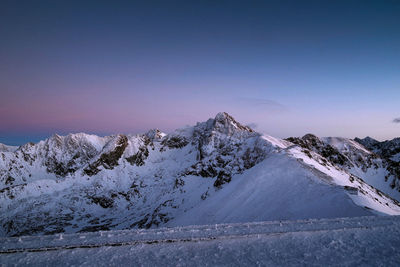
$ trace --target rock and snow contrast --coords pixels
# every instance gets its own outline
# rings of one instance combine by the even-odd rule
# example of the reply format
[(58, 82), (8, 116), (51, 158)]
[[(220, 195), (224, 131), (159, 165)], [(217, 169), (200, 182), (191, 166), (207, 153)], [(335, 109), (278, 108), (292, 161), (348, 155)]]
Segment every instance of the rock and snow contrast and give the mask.
[(17, 148), (0, 145), (0, 236), (12, 236), (91, 232), (96, 231), (233, 223), (257, 222), (271, 220), (290, 220), (366, 216), (371, 215), (400, 215), (400, 193), (399, 142), (381, 144), (367, 139), (321, 138), (311, 135), (283, 140), (261, 134), (241, 124), (226, 113), (219, 113), (215, 118), (168, 134), (155, 130), (139, 135), (117, 135), (101, 137), (81, 133), (64, 136), (55, 135), (36, 144), (29, 143)]

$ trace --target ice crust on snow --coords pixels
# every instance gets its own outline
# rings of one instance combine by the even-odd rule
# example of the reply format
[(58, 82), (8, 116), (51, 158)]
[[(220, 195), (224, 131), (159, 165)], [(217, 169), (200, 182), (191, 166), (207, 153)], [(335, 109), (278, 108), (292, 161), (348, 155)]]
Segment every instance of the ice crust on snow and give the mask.
[(163, 266), (189, 265), (194, 266), (244, 266), (256, 264), (270, 266), (326, 265), (355, 266), (363, 265), (374, 266), (397, 266), (400, 259), (398, 248), (400, 244), (400, 221), (398, 216), (384, 216), (382, 217), (363, 217), (294, 221), (278, 221), (238, 224), (223, 224), (144, 230), (104, 231), (92, 233), (60, 234), (37, 237), (0, 238), (0, 261), (7, 265), (26, 265), (43, 266), (66, 265), (106, 266), (112, 265)]

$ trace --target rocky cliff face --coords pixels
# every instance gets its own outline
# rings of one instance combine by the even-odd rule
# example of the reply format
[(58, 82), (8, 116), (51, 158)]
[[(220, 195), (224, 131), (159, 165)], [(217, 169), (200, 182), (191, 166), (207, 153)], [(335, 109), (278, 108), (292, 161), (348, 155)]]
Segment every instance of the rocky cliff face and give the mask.
[(367, 137), (363, 139), (357, 138), (355, 138), (355, 142), (356, 141), (383, 158), (396, 162), (400, 162), (400, 138), (394, 138), (393, 140), (389, 140), (381, 142), (378, 141), (369, 137)]
[(286, 140), (298, 145), (303, 148), (305, 153), (311, 156), (309, 152), (310, 150), (315, 152), (331, 163), (337, 165), (335, 164), (345, 167), (352, 167), (352, 162), (338, 151), (337, 149), (327, 143), (324, 142), (313, 134), (308, 134), (300, 138), (294, 137), (287, 138)]
[(256, 133), (250, 128), (239, 123), (226, 113), (219, 113), (215, 118), (203, 123), (196, 125), (193, 130), (192, 138), (192, 145), (197, 147), (197, 162), (189, 168), (186, 174), (207, 177), (217, 177), (213, 185), (218, 187), (231, 180), (232, 175), (240, 173), (265, 159), (268, 150), (263, 147), (269, 145), (260, 138), (260, 134)]
[[(391, 159), (396, 150), (396, 139), (392, 142), (386, 141), (383, 146), (377, 141), (369, 137), (362, 140), (357, 138), (354, 140), (343, 138), (332, 137), (324, 138), (319, 138), (311, 134), (308, 134), (300, 138), (288, 138), (287, 140), (298, 145), (303, 148), (305, 153), (312, 157), (309, 151), (313, 151), (335, 166), (339, 167), (361, 178), (386, 193), (400, 201), (400, 173), (399, 164)], [(384, 147), (389, 147), (386, 151)]]
[(391, 140), (380, 142), (369, 137), (363, 139), (355, 138), (355, 141), (361, 144), (381, 158), (383, 162), (385, 168), (387, 169), (388, 173), (385, 177), (385, 181), (389, 183), (391, 188), (396, 191), (400, 192), (400, 138), (395, 138)]

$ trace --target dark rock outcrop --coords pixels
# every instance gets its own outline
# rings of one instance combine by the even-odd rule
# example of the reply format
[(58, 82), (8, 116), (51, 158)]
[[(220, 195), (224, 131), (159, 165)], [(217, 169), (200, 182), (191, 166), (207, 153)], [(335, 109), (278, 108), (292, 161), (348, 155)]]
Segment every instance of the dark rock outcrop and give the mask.
[[(307, 134), (300, 138), (296, 137), (291, 137), (284, 140), (286, 140), (300, 146), (301, 147), (310, 151), (314, 151), (326, 159), (333, 164), (352, 166), (352, 163), (342, 154), (335, 148), (328, 144), (323, 142), (319, 138), (312, 134)], [(305, 150), (305, 153), (311, 157), (311, 154)]]
[(97, 174), (100, 170), (99, 167), (101, 166), (105, 168), (106, 169), (112, 169), (116, 166), (118, 165), (118, 161), (122, 156), (125, 150), (125, 149), (128, 145), (128, 140), (126, 136), (124, 135), (118, 135), (116, 140), (111, 142), (115, 142), (114, 148), (109, 151), (102, 153), (98, 160), (92, 163), (84, 170), (85, 174), (89, 175), (89, 176)]

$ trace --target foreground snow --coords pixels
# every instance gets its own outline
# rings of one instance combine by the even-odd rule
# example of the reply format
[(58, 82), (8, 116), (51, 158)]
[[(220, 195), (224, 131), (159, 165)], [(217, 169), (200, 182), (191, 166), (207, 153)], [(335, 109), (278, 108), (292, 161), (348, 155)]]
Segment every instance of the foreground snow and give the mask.
[(400, 216), (384, 216), (382, 217), (363, 217), (294, 221), (282, 221), (236, 224), (225, 224), (154, 229), (150, 230), (129, 230), (74, 234), (60, 234), (36, 237), (0, 238), (0, 263), (8, 265), (15, 264), (37, 266), (72, 265), (103, 266), (116, 265), (143, 266), (188, 265), (215, 266), (250, 265), (318, 265), (322, 264), (335, 265), (373, 265), (396, 266), (400, 261)]

